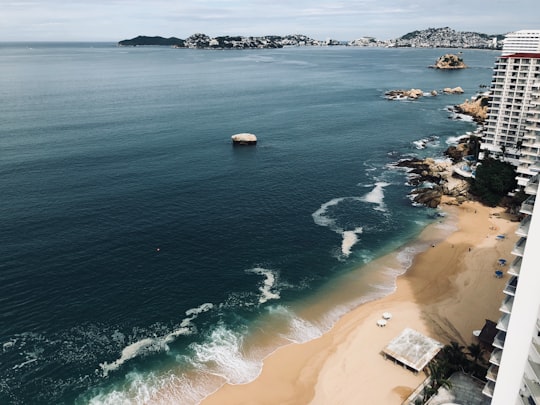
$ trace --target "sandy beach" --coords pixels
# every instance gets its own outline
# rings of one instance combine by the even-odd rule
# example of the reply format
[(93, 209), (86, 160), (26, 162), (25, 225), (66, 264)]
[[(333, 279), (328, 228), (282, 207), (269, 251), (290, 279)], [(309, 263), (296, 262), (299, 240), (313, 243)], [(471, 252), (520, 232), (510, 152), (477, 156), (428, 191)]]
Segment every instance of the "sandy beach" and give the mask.
[[(449, 221), (457, 221), (457, 230), (424, 252), (417, 255), (408, 271), (397, 279), (397, 291), (385, 297), (362, 305), (342, 317), (330, 331), (319, 338), (303, 344), (290, 344), (277, 350), (265, 359), (262, 372), (255, 381), (244, 385), (225, 385), (201, 403), (205, 405), (244, 404), (401, 404), (425, 378), (424, 372), (415, 374), (381, 355), (382, 349), (405, 328), (412, 328), (445, 344), (455, 340), (465, 346), (476, 341), (472, 330), (481, 329), (486, 319), (497, 321), (500, 315), (498, 310), (504, 296), (502, 290), (509, 277), (505, 272), (502, 280), (493, 276), (499, 258), (512, 259), (510, 252), (517, 238), (514, 233), (518, 224), (505, 219), (502, 208), (489, 208), (475, 202), (467, 202), (457, 207), (449, 206), (444, 208), (449, 214)], [(377, 321), (385, 311), (393, 314), (386, 327), (377, 327)], [(426, 240), (436, 240), (434, 226), (429, 226), (420, 237)], [(502, 233), (507, 237), (501, 241), (495, 237)]]

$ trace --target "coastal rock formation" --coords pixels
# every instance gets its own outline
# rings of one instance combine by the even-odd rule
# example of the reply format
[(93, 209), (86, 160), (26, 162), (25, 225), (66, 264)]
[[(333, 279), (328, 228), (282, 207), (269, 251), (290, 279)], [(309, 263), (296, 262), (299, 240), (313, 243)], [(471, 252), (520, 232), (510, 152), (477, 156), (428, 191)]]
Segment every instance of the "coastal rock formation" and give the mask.
[(464, 63), (462, 58), (457, 55), (453, 54), (445, 54), (438, 59), (435, 64), (430, 67), (437, 69), (460, 69), (467, 68), (467, 65)]
[[(385, 92), (385, 98), (392, 100), (416, 100), (424, 96), (436, 96), (440, 93), (436, 90), (432, 90), (429, 92), (425, 92), (420, 89), (413, 89), (408, 90), (400, 89), (396, 90), (392, 90)], [(464, 92), (460, 86), (453, 88), (448, 87), (443, 89), (442, 92), (446, 94), (460, 94)]]
[(238, 133), (240, 134), (236, 134), (231, 137), (234, 146), (235, 145), (255, 145), (257, 142), (257, 138), (254, 134), (246, 133)]
[(404, 160), (397, 163), (397, 167), (405, 167), (410, 169), (409, 173), (413, 175), (409, 180), (409, 185), (417, 186), (428, 182), (434, 184), (439, 184), (446, 179), (446, 174), (447, 168), (443, 165), (437, 163), (432, 159), (428, 158), (424, 159), (411, 158), (411, 159)]
[[(407, 99), (414, 100), (419, 98), (423, 96), (424, 94), (423, 90), (417, 89), (411, 89), (409, 90), (392, 90), (385, 93), (385, 97), (392, 100), (399, 99)], [(433, 94), (431, 95), (437, 95), (435, 94), (437, 93)]]
[(489, 98), (487, 94), (482, 94), (467, 100), (461, 104), (454, 106), (455, 111), (458, 113), (465, 114), (473, 117), (474, 121), (481, 123), (485, 122), (487, 117), (488, 107), (488, 102)]
[(431, 158), (421, 159), (414, 158), (401, 161), (396, 165), (399, 167), (406, 167), (412, 169), (408, 172), (413, 174), (408, 183), (416, 187), (411, 193), (412, 198), (414, 202), (420, 204), (433, 208), (437, 207), (444, 200), (445, 204), (459, 204), (468, 199), (468, 184), (465, 180), (456, 179), (451, 176), (452, 170), (452, 165), (444, 162), (437, 162)]
[(460, 94), (464, 93), (464, 90), (459, 86), (452, 88), (448, 88), (448, 87), (443, 89), (443, 92), (447, 94)]
[(476, 159), (480, 150), (480, 137), (472, 135), (461, 139), (457, 145), (452, 145), (447, 148), (444, 153), (446, 156), (450, 157), (453, 162), (456, 163), (460, 162), (466, 156), (474, 156)]

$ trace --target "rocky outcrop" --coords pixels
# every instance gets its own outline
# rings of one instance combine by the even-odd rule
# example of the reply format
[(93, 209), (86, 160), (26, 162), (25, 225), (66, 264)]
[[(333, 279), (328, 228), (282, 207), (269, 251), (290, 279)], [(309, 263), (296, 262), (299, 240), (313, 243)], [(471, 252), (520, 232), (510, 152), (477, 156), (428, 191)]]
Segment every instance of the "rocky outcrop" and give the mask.
[(482, 123), (486, 121), (488, 110), (488, 104), (489, 96), (484, 94), (483, 95), (479, 95), (468, 100), (461, 104), (454, 106), (455, 111), (458, 113), (465, 114), (473, 117), (476, 122)]
[(409, 184), (416, 187), (411, 193), (412, 198), (414, 202), (420, 204), (433, 208), (437, 207), (444, 201), (445, 204), (459, 204), (468, 199), (468, 190), (469, 186), (466, 181), (452, 178), (451, 175), (452, 170), (450, 165), (446, 163), (439, 163), (430, 158), (424, 159), (418, 159), (415, 158), (402, 161), (397, 164), (398, 167), (406, 167), (410, 169), (409, 173), (413, 174), (409, 180)]
[(447, 148), (444, 153), (447, 156), (451, 158), (454, 163), (460, 162), (466, 156), (474, 156), (476, 159), (480, 150), (480, 138), (475, 135), (470, 135), (470, 136), (462, 138), (457, 145), (452, 145)]
[(447, 70), (460, 69), (467, 68), (468, 67), (460, 56), (453, 54), (445, 54), (438, 59), (435, 64), (429, 67), (437, 69), (443, 69)]
[[(385, 98), (392, 100), (416, 100), (424, 96), (436, 96), (440, 93), (436, 90), (432, 90), (429, 92), (425, 92), (420, 89), (415, 89), (413, 88), (409, 90), (400, 89), (396, 90), (392, 90), (385, 92)], [(460, 86), (452, 88), (448, 87), (443, 89), (442, 92), (445, 94), (462, 94), (464, 91)]]
[(448, 87), (443, 89), (443, 92), (447, 94), (460, 94), (464, 93), (464, 91), (460, 86), (456, 86), (458, 87), (450, 88)]
[(236, 134), (231, 137), (234, 146), (235, 145), (256, 145), (257, 141), (257, 139), (256, 135), (248, 133), (238, 133), (240, 134)]
[(423, 96), (424, 92), (422, 90), (412, 88), (414, 89), (406, 90), (392, 90), (385, 93), (385, 97), (388, 99), (409, 99), (414, 100), (419, 98)]

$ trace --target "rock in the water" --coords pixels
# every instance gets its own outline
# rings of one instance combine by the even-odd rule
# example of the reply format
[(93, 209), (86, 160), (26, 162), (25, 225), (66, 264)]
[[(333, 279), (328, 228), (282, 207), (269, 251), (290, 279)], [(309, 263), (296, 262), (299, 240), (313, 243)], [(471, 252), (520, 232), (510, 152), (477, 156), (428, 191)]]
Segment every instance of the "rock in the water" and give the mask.
[(464, 90), (459, 86), (452, 88), (448, 88), (448, 87), (443, 89), (443, 92), (449, 94), (460, 94), (464, 93)]
[(462, 58), (457, 55), (453, 54), (446, 54), (441, 56), (432, 67), (438, 69), (460, 69), (467, 68), (467, 65), (464, 63)]
[(234, 145), (255, 145), (257, 142), (257, 138), (254, 134), (248, 133), (240, 133), (232, 136), (232, 141)]

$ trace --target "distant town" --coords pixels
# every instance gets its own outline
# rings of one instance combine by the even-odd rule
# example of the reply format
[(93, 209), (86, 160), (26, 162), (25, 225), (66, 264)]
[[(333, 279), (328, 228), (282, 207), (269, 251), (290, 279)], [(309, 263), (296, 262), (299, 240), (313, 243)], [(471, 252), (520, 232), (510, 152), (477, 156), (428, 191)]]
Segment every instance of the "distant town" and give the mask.
[(447, 27), (442, 28), (431, 28), (410, 32), (396, 39), (384, 40), (379, 40), (373, 37), (363, 37), (348, 41), (342, 41), (334, 39), (317, 40), (304, 35), (297, 34), (282, 36), (275, 35), (258, 37), (254, 36), (223, 36), (213, 37), (200, 33), (195, 34), (186, 39), (182, 39), (174, 37), (166, 38), (159, 36), (139, 36), (135, 38), (123, 40), (118, 43), (119, 46), (171, 46), (177, 48), (208, 49), (240, 49), (263, 48), (280, 48), (290, 46), (346, 46), (369, 47), (407, 47), (430, 48), (463, 48), (486, 49), (502, 49), (502, 41), (505, 34), (491, 35), (474, 32), (460, 32)]

